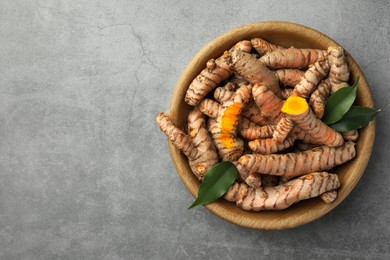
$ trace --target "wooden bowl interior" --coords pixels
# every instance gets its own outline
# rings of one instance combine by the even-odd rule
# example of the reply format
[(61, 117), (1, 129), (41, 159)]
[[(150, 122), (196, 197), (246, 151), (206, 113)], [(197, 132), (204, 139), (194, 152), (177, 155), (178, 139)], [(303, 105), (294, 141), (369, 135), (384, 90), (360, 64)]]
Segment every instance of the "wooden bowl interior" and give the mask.
[[(351, 161), (336, 168), (334, 172), (338, 174), (341, 182), (338, 197), (333, 203), (327, 204), (316, 198), (300, 202), (285, 210), (277, 211), (247, 212), (239, 208), (233, 203), (221, 199), (205, 207), (218, 216), (230, 222), (249, 228), (268, 230), (275, 230), (291, 228), (310, 222), (324, 215), (337, 206), (351, 191), (355, 186), (363, 173), (370, 157), (375, 135), (375, 122), (371, 122), (368, 126), (359, 131), (360, 137), (356, 147), (358, 155)], [(192, 80), (200, 73), (209, 59), (218, 57), (240, 40), (260, 37), (270, 42), (286, 47), (293, 46), (301, 48), (311, 48), (326, 49), (332, 45), (338, 45), (334, 40), (315, 30), (301, 25), (284, 22), (260, 22), (239, 27), (225, 33), (212, 41), (199, 51), (185, 69), (178, 81), (171, 100), (169, 111), (173, 121), (178, 127), (185, 128), (186, 119), (191, 107), (184, 102), (184, 97), (187, 89)], [(181, 179), (192, 195), (196, 198), (199, 183), (190, 169), (187, 158), (173, 145), (169, 142), (169, 147), (174, 164)], [(368, 84), (361, 70), (351, 56), (347, 54), (347, 57), (351, 72), (351, 83), (360, 74), (357, 103), (363, 106), (373, 107), (373, 102)]]

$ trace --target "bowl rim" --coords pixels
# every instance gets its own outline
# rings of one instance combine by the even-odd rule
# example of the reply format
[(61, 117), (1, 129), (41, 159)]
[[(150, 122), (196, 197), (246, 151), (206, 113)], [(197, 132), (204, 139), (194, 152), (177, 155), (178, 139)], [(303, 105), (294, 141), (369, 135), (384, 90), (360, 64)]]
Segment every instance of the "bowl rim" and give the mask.
[[(288, 209), (281, 211), (269, 211), (253, 212), (241, 210), (233, 203), (220, 199), (215, 202), (205, 206), (209, 211), (221, 218), (229, 222), (243, 227), (261, 230), (277, 230), (293, 228), (313, 221), (323, 216), (339, 205), (348, 195), (357, 184), (365, 170), (372, 152), (375, 136), (375, 120), (370, 122), (367, 126), (359, 131), (360, 137), (357, 144), (357, 157), (352, 161), (356, 169), (353, 176), (347, 176), (346, 179), (348, 186), (339, 193), (337, 198), (333, 203), (321, 205), (321, 207), (316, 206), (313, 199), (299, 202), (299, 204), (306, 203), (306, 207), (310, 207), (310, 211), (305, 211), (299, 210), (295, 204)], [(312, 28), (300, 24), (282, 21), (267, 21), (247, 24), (237, 27), (226, 32), (206, 44), (192, 59), (188, 64), (180, 76), (174, 89), (169, 108), (169, 113), (174, 124), (178, 125), (183, 124), (183, 119), (179, 118), (178, 111), (182, 110), (179, 105), (184, 103), (183, 88), (187, 89), (190, 83), (193, 79), (204, 67), (205, 61), (205, 57), (211, 58), (210, 53), (215, 53), (225, 44), (225, 51), (230, 45), (230, 38), (244, 39), (243, 36), (248, 37), (248, 35), (257, 35), (262, 38), (261, 32), (273, 30), (277, 31), (286, 30), (290, 33), (296, 33), (301, 37), (306, 37), (315, 38), (315, 42), (323, 42), (328, 44), (328, 46), (333, 45), (342, 46), (326, 35)], [(196, 196), (199, 183), (190, 169), (188, 165), (188, 159), (168, 140), (170, 153), (175, 167), (179, 176), (186, 187), (195, 198)], [(370, 89), (366, 80), (361, 70), (355, 61), (346, 50), (346, 55), (351, 68), (351, 78), (353, 78), (352, 70), (360, 76), (360, 80), (357, 101), (365, 106), (374, 107), (373, 101)], [(345, 171), (350, 171), (346, 166), (342, 165)], [(187, 165), (183, 164), (183, 160), (186, 160)], [(260, 220), (267, 220), (266, 224)], [(289, 209), (295, 207), (293, 212)], [(234, 205), (235, 209), (230, 206)], [(364, 154), (360, 153), (364, 150)], [(350, 161), (346, 164), (350, 165)]]

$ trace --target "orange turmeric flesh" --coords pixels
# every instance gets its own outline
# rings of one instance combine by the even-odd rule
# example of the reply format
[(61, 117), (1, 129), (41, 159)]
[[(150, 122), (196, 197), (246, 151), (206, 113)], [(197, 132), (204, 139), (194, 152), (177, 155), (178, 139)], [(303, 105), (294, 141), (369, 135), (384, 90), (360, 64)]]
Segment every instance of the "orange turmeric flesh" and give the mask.
[(281, 111), (289, 115), (299, 115), (303, 113), (308, 109), (308, 105), (305, 99), (301, 97), (297, 96), (290, 96), (285, 102), (283, 105)]
[(241, 103), (234, 103), (228, 107), (224, 112), (222, 116), (221, 125), (221, 132), (220, 139), (227, 148), (231, 148), (234, 146), (234, 142), (233, 138), (235, 129), (241, 109)]

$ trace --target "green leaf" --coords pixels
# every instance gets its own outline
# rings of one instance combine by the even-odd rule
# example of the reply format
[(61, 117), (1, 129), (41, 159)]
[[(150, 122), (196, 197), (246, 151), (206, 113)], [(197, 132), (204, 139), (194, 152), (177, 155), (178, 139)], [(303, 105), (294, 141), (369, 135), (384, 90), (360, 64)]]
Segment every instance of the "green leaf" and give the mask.
[(216, 200), (222, 196), (229, 188), (234, 182), (238, 175), (238, 171), (234, 164), (228, 161), (215, 164), (206, 174), (203, 181), (200, 185), (198, 190), (198, 194), (197, 198), (189, 208), (189, 209), (199, 205), (205, 205), (210, 203)]
[(341, 132), (345, 132), (358, 129), (363, 127), (367, 125), (370, 121), (374, 119), (377, 114), (380, 110), (376, 110), (371, 108), (358, 106), (352, 106), (350, 110), (344, 115), (342, 119), (334, 124), (330, 125), (330, 127), (331, 127), (337, 131)]
[(332, 95), (328, 99), (325, 108), (324, 117), (323, 115), (322, 121), (328, 125), (335, 123), (343, 117), (351, 107), (356, 97), (357, 88), (359, 81), (359, 76), (358, 76), (353, 86), (342, 88), (337, 91)]

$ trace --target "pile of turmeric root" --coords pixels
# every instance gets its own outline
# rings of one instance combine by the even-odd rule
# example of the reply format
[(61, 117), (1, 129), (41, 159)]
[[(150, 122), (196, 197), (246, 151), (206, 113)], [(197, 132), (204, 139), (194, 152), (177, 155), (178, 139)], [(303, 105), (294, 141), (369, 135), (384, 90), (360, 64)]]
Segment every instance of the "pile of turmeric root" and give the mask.
[(349, 70), (343, 49), (339, 46), (329, 47), (328, 50), (288, 48), (272, 44), (259, 38), (239, 42), (220, 57), (208, 61), (205, 67), (189, 86), (184, 101), (194, 107), (188, 114), (188, 122), (186, 132), (178, 128), (173, 124), (168, 114), (160, 113), (157, 117), (157, 123), (172, 143), (188, 157), (191, 169), (200, 181), (211, 167), (221, 161), (230, 161), (238, 168), (239, 176), (233, 185), (225, 193), (224, 198), (245, 210), (255, 211), (284, 209), (302, 200), (318, 196), (326, 203), (332, 203), (336, 198), (340, 182), (337, 175), (329, 172), (336, 166), (345, 163), (356, 156), (355, 143), (358, 138), (358, 131), (340, 133), (321, 122), (327, 98), (339, 89), (348, 86)]

